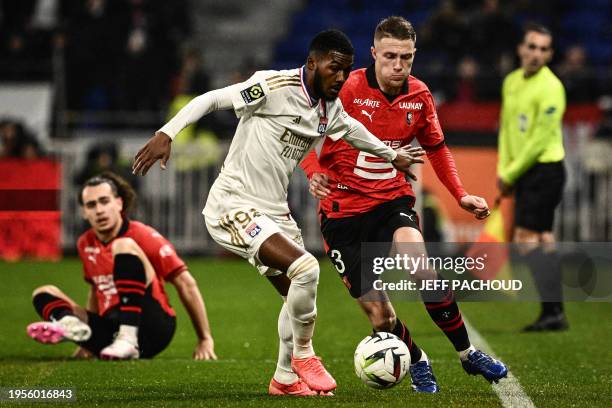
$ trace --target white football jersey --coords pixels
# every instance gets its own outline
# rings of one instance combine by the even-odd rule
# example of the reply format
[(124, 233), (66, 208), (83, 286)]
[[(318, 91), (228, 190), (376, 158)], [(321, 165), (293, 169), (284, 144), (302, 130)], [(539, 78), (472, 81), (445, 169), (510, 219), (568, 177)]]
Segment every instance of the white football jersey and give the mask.
[(304, 80), (304, 68), (281, 71), (258, 71), (247, 81), (230, 87), (233, 107), (240, 120), (219, 176), (211, 188), (203, 214), (209, 217), (218, 217), (237, 207), (252, 207), (273, 216), (288, 214), (287, 194), (289, 181), (294, 170), (321, 137), (326, 135), (336, 141), (348, 132), (351, 122), (343, 108), (339, 98), (333, 101), (315, 100), (309, 95)]

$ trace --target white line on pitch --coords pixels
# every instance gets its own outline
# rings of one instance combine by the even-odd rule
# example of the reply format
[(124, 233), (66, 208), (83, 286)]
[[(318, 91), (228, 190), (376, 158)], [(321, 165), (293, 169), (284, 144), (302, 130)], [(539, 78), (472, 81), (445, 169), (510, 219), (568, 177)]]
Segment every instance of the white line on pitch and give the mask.
[[(526, 408), (535, 408), (535, 406), (520, 384), (517, 378), (509, 371), (507, 378), (501, 379), (498, 384), (492, 384), (493, 389), (501, 401), (504, 408), (513, 408), (517, 407)], [(463, 319), (469, 334), (471, 340), (474, 346), (488, 354), (492, 357), (497, 359), (494, 352), (482, 335), (469, 323), (463, 314)]]

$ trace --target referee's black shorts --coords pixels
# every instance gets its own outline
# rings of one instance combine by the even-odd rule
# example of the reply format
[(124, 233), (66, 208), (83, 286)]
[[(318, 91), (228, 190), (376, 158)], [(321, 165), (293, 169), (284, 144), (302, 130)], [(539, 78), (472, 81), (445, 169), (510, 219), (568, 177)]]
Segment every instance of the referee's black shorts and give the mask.
[[(138, 332), (138, 340), (139, 344), (140, 358), (151, 358), (158, 354), (166, 348), (172, 339), (176, 326), (176, 317), (169, 314), (164, 310), (156, 299), (154, 299), (151, 293), (151, 285), (146, 290), (142, 306), (141, 321)], [(119, 329), (118, 307), (114, 307), (103, 316), (88, 311), (88, 324), (93, 332), (90, 339), (85, 342), (77, 343), (82, 347), (93, 353), (97, 356), (104, 348), (112, 343)]]
[[(414, 197), (405, 196), (384, 203), (365, 213), (350, 217), (340, 218), (327, 218), (322, 212), (321, 217), (321, 230), (328, 248), (327, 253), (352, 297), (359, 298), (372, 290), (374, 281), (381, 278), (372, 272), (372, 258), (377, 257), (388, 257), (394, 234), (399, 227), (410, 227), (420, 230), (418, 216), (413, 209)], [(380, 253), (367, 253), (363, 251), (361, 245), (368, 242), (387, 243), (376, 248)]]
[(550, 163), (539, 163), (535, 165), (524, 174), (517, 182), (515, 188), (515, 225), (530, 230), (539, 232), (552, 231), (553, 227), (555, 209), (561, 201), (566, 178), (565, 170), (563, 161)]

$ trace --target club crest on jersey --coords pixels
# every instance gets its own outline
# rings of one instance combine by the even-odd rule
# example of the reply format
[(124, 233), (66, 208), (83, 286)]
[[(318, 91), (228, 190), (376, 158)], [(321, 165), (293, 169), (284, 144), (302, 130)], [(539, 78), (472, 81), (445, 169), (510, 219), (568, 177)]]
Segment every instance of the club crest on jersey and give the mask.
[(407, 112), (406, 115), (406, 121), (408, 125), (411, 125), (413, 118), (413, 113), (411, 112)]
[(240, 92), (243, 99), (247, 104), (252, 102), (263, 97), (264, 95), (263, 89), (259, 83), (253, 85), (248, 88), (245, 89)]
[(261, 231), (261, 227), (257, 226), (259, 225), (255, 223), (251, 223), (245, 230), (245, 232), (252, 238), (253, 238), (258, 235)]
[(322, 135), (325, 134), (327, 127), (328, 121), (327, 117), (320, 117), (319, 123), (318, 126), (318, 133)]

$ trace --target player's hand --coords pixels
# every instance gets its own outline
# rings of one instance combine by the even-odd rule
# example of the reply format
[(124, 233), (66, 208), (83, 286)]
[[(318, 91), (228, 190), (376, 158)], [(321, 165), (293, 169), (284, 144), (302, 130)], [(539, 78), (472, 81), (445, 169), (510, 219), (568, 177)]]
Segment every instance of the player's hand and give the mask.
[(82, 347), (77, 347), (77, 348), (72, 355), (73, 358), (78, 359), (91, 359), (95, 357), (93, 353), (92, 353), (88, 350)]
[(200, 340), (196, 346), (195, 350), (193, 354), (193, 360), (217, 360), (217, 357), (214, 351), (214, 341), (211, 337), (204, 339)]
[(327, 197), (331, 192), (329, 188), (329, 179), (327, 175), (323, 173), (314, 173), (309, 182), (309, 191), (315, 198), (319, 199), (323, 199)]
[(410, 165), (417, 163), (425, 163), (421, 156), (425, 155), (425, 151), (420, 147), (405, 146), (394, 150), (397, 152), (397, 156), (392, 163), (394, 167), (400, 171), (404, 172), (407, 176), (416, 181), (417, 179), (416, 175), (410, 170)]
[(506, 184), (501, 178), (497, 178), (497, 186), (499, 190), (502, 197), (506, 197), (512, 195), (514, 189), (513, 186)]
[(146, 144), (144, 147), (139, 150), (135, 157), (134, 163), (132, 168), (133, 174), (144, 176), (153, 164), (158, 160), (160, 160), (160, 168), (165, 171), (166, 167), (166, 164), (170, 156), (172, 139), (164, 133), (158, 131)]
[(471, 195), (467, 195), (462, 197), (460, 201), (460, 206), (464, 209), (474, 214), (476, 218), (480, 220), (486, 218), (490, 215), (490, 211), (487, 203), (485, 199), (481, 197)]

